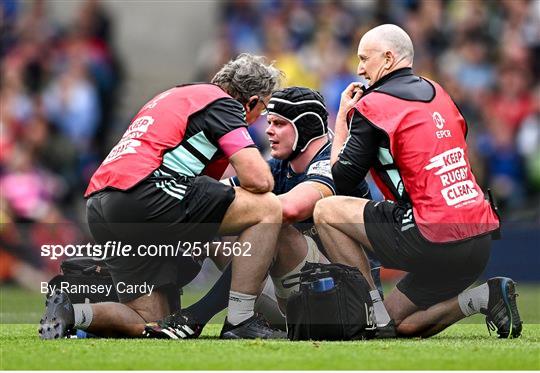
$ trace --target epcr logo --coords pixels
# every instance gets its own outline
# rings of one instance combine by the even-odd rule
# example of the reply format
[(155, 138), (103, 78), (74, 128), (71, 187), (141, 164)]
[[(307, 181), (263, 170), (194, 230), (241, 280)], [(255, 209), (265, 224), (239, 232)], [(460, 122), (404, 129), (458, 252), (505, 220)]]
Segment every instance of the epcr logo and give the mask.
[(442, 129), (444, 126), (445, 121), (441, 114), (438, 112), (434, 112), (432, 116), (433, 120), (435, 124), (438, 129)]

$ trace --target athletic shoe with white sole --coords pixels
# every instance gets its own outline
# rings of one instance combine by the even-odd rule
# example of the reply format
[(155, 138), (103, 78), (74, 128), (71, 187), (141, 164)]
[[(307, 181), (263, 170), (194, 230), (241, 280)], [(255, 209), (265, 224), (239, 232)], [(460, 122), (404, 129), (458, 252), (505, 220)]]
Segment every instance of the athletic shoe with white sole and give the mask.
[(159, 321), (146, 324), (145, 328), (143, 332), (143, 336), (148, 338), (165, 339), (194, 339), (199, 337), (202, 332), (205, 325), (197, 322), (193, 316), (180, 310), (168, 316), (164, 319)]
[(69, 335), (73, 334), (74, 318), (74, 313), (73, 306), (66, 293), (63, 293), (57, 290), (45, 301), (46, 310), (40, 322), (39, 334), (42, 339), (56, 339), (68, 337)]
[(487, 309), (482, 309), (481, 312), (486, 315), (486, 323), (488, 327), (488, 331), (496, 331), (500, 338), (516, 338), (521, 335), (522, 327), (522, 322), (518, 310), (516, 300), (517, 294), (515, 292), (515, 283), (512, 279), (504, 277), (496, 277), (488, 280), (487, 283), (489, 287), (489, 297)]

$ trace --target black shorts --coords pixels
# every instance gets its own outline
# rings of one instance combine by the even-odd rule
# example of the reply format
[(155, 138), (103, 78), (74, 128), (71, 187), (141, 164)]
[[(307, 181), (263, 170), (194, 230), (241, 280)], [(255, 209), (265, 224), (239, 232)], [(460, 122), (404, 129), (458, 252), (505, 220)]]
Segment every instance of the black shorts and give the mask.
[(414, 222), (409, 220), (403, 224), (404, 215), (410, 218), (413, 214), (409, 207), (404, 207), (388, 201), (377, 202), (371, 200), (364, 208), (364, 219), (367, 235), (375, 254), (379, 259), (384, 267), (405, 271), (409, 273), (397, 284), (397, 288), (409, 298), (416, 306), (425, 309), (433, 305), (452, 298), (456, 296), (476, 281), (484, 270), (489, 258), (491, 246), (491, 238), (489, 234), (468, 239), (463, 241), (447, 243), (432, 243), (425, 239)]
[[(127, 191), (121, 191), (108, 189), (91, 196), (87, 202), (87, 217), (91, 233), (98, 244), (104, 245), (109, 241), (116, 241), (118, 246), (130, 245), (132, 248), (128, 255), (108, 255), (105, 260), (116, 286), (120, 282), (130, 285), (154, 285), (154, 290), (159, 289), (178, 299), (179, 288), (190, 282), (199, 273), (201, 265), (190, 256), (183, 256), (181, 250), (194, 242), (202, 242), (210, 240), (216, 235), (225, 214), (235, 197), (234, 189), (206, 176), (194, 178), (177, 178), (169, 189), (170, 179), (166, 184), (161, 180), (149, 178)], [(140, 297), (144, 292), (118, 294), (120, 301), (124, 303)], [(161, 245), (161, 251), (154, 250)], [(150, 245), (154, 245), (150, 251)]]

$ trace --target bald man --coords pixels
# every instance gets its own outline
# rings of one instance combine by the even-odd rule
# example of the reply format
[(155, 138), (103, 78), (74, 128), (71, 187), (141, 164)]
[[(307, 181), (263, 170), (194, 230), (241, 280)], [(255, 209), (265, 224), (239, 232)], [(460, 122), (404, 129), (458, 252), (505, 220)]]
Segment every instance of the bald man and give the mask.
[(395, 25), (386, 24), (370, 29), (361, 39), (358, 48), (358, 74), (369, 82), (370, 87), (364, 90), (360, 83), (351, 83), (342, 94), (331, 155), (332, 173), (338, 194), (345, 195), (364, 178), (369, 170), (387, 200), (379, 202), (343, 196), (325, 198), (317, 203), (313, 216), (321, 239), (332, 261), (358, 267), (375, 290), (364, 249), (372, 251), (385, 267), (408, 272), (382, 304), (388, 312), (386, 318), (376, 311), (377, 325), (394, 324), (398, 337), (430, 337), (465, 317), (480, 312), (486, 315), (489, 329), (496, 330), (501, 338), (518, 337), (522, 328), (515, 298), (515, 284), (510, 278), (496, 277), (473, 289), (467, 289), (482, 273), (489, 258), (492, 238), (499, 232), (499, 219), (494, 204), (487, 200), (472, 174), (465, 140), (467, 125), (458, 108), (441, 86), (434, 82), (415, 75), (412, 70), (414, 52), (412, 41), (405, 31)]

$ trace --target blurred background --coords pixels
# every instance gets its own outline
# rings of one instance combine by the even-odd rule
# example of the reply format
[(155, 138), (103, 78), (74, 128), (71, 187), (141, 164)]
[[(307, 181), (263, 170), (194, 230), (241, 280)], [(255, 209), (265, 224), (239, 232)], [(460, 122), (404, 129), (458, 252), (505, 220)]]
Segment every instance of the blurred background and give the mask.
[[(86, 242), (90, 240), (86, 230), (83, 193), (94, 170), (126, 129), (132, 116), (154, 95), (179, 83), (209, 80), (222, 64), (243, 51), (265, 55), (286, 73), (285, 85), (302, 85), (318, 89), (324, 95), (333, 119), (342, 89), (355, 80), (357, 43), (364, 32), (381, 23), (397, 23), (411, 35), (415, 49), (414, 72), (439, 82), (453, 97), (469, 123), (468, 145), (475, 174), (484, 191), (489, 185), (496, 195), (505, 224), (503, 240), (497, 242), (485, 276), (508, 275), (517, 280), (540, 281), (540, 41), (540, 0), (397, 0), (325, 1), (303, 0), (170, 1), (88, 0), (0, 0), (0, 129), (0, 283), (14, 283), (35, 289), (39, 279), (48, 278), (58, 271), (58, 263), (39, 256), (41, 244)], [(262, 152), (267, 152), (264, 117), (250, 129)], [(393, 273), (387, 271), (385, 278), (391, 280)]]

